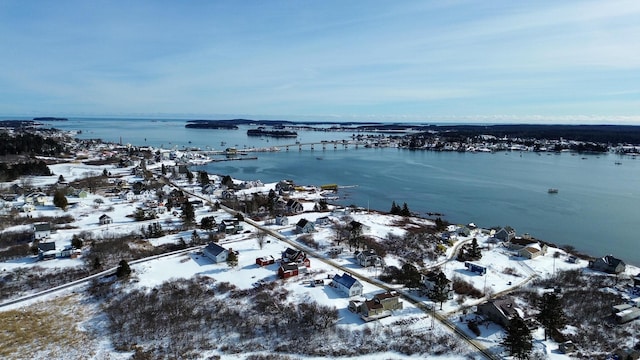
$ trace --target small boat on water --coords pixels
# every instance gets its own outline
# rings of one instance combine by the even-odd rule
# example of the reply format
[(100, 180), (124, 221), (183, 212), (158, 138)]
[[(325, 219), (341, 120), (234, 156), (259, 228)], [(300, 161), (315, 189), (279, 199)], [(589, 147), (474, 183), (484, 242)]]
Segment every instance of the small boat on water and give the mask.
[(559, 190), (556, 188), (549, 188), (548, 191), (549, 194), (554, 194), (558, 193)]

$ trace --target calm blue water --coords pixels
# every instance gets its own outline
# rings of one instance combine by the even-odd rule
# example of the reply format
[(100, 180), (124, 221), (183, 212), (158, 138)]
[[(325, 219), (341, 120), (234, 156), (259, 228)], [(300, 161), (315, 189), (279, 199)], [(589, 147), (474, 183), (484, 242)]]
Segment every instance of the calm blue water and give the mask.
[[(346, 187), (340, 190), (340, 202), (387, 211), (393, 200), (400, 204), (406, 202), (411, 210), (423, 214), (430, 212), (443, 213), (449, 222), (460, 223), (472, 222), (484, 227), (511, 225), (521, 234), (527, 232), (538, 238), (561, 245), (569, 244), (596, 257), (611, 253), (630, 263), (640, 265), (636, 226), (640, 223), (640, 160), (612, 154), (586, 157), (565, 153), (558, 155), (513, 152), (505, 153), (443, 153), (401, 150), (396, 148), (335, 150), (330, 146), (325, 152), (316, 146), (316, 150), (292, 148), (289, 152), (258, 153), (258, 160), (211, 163), (203, 168), (209, 172), (246, 180), (259, 179), (264, 182), (292, 179), (299, 184), (319, 185), (333, 182)], [(55, 127), (68, 130), (82, 130), (81, 138), (99, 138), (110, 141), (144, 145), (162, 146), (166, 148), (190, 146), (219, 149), (228, 146), (277, 146), (294, 142), (290, 139), (263, 139), (246, 137), (246, 130), (216, 130), (186, 129), (182, 120), (72, 119), (67, 122), (50, 123)], [(299, 132), (299, 141), (347, 139), (352, 133)], [(559, 194), (550, 195), (546, 192), (549, 187), (559, 188)], [(621, 161), (623, 165), (615, 165), (615, 161)]]

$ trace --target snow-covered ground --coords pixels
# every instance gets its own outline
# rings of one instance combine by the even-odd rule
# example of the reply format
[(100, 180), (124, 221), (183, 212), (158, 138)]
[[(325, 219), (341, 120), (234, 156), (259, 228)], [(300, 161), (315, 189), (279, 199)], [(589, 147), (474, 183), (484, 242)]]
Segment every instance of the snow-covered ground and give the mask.
[[(344, 272), (331, 264), (339, 265), (354, 273), (373, 279), (380, 273), (380, 269), (359, 267), (348, 250), (328, 262), (312, 256), (308, 273), (282, 281), (277, 278), (278, 263), (262, 267), (255, 264), (256, 258), (270, 255), (277, 259), (289, 245), (269, 235), (261, 248), (253, 228), (244, 222), (245, 232), (223, 238), (219, 244), (238, 253), (238, 265), (232, 268), (225, 264), (215, 264), (198, 249), (186, 253), (164, 257), (131, 265), (135, 287), (149, 289), (164, 282), (200, 276), (208, 276), (219, 282), (229, 282), (241, 289), (252, 288), (257, 281), (283, 282), (296, 302), (312, 301), (337, 308), (339, 312), (339, 325), (356, 329), (368, 326), (361, 318), (346, 309), (350, 299), (330, 286), (310, 286), (310, 280), (323, 279), (326, 285), (334, 275)], [(463, 262), (445, 261), (453, 249), (429, 266), (438, 265), (449, 279), (458, 277), (490, 294), (505, 292), (529, 281), (534, 277), (547, 277), (558, 271), (570, 269), (585, 269), (585, 260), (576, 264), (566, 261), (567, 255), (562, 249), (549, 248), (545, 255), (530, 260), (519, 257), (502, 245), (489, 242), (490, 235), (475, 229), (469, 237), (456, 237), (456, 244), (465, 243), (475, 238), (483, 249), (482, 258), (474, 263), (485, 267), (488, 271), (484, 276), (468, 271)], [(90, 194), (85, 198), (69, 198), (75, 204), (64, 211), (53, 206), (52, 197), (31, 213), (32, 217), (71, 215), (76, 220), (69, 226), (50, 235), (59, 249), (69, 244), (73, 235), (84, 231), (91, 232), (98, 238), (114, 234), (125, 234), (138, 231), (149, 222), (172, 224), (181, 222), (179, 216), (168, 211), (155, 220), (137, 223), (131, 216), (143, 200), (126, 201), (118, 198)], [(468, 308), (487, 300), (466, 298), (461, 302), (456, 297), (442, 303), (442, 310), (436, 310), (456, 324), (482, 346), (496, 350), (505, 330), (494, 324), (480, 327), (481, 335), (476, 337), (466, 328), (466, 320), (477, 315), (459, 313), (460, 308)], [(82, 178), (90, 174), (101, 174), (104, 169), (130, 182), (141, 180), (129, 174), (131, 169), (118, 169), (111, 166), (91, 166), (78, 163), (67, 163), (50, 166), (55, 176), (29, 178), (32, 185), (41, 186), (55, 183), (61, 174), (68, 181)], [(312, 221), (328, 215), (337, 222), (342, 215), (313, 211), (314, 204), (321, 196), (319, 191), (296, 192), (307, 212), (289, 217), (289, 226), (264, 225), (294, 241), (298, 235), (293, 231), (296, 223), (303, 218)], [(383, 239), (390, 234), (401, 236), (406, 230), (394, 226), (395, 216), (361, 210), (350, 213), (350, 218), (367, 226), (369, 235)], [(38, 261), (34, 256), (0, 263), (0, 270), (6, 272), (37, 266), (44, 268), (84, 267), (84, 258)], [(388, 325), (400, 319), (418, 319), (414, 326), (430, 329), (433, 322), (428, 315), (405, 300), (403, 309), (394, 311), (393, 316), (379, 320), (380, 325)], [(320, 246), (318, 253), (324, 254), (333, 243), (334, 230), (329, 226), (317, 225), (313, 238)], [(536, 347), (553, 359), (569, 358), (557, 352), (557, 345), (550, 340), (545, 342), (541, 333), (535, 333)], [(176, 242), (181, 238), (188, 242), (192, 231), (185, 231), (150, 240), (153, 246)], [(196, 210), (197, 223), (205, 216), (214, 216), (219, 220), (232, 217), (223, 211), (212, 212), (207, 206)], [(364, 283), (363, 297), (370, 299), (373, 295), (385, 291), (373, 281)], [(242, 191), (268, 193), (276, 184), (263, 185)], [(105, 354), (112, 350), (107, 343), (95, 341), (94, 346), (99, 348), (98, 353)], [(387, 265), (401, 266), (402, 260), (389, 254), (384, 260)], [(383, 353), (365, 358), (412, 358), (392, 353)], [(99, 225), (99, 217), (104, 214), (112, 218), (113, 224)], [(28, 227), (24, 225), (3, 229), (3, 231), (25, 231)], [(632, 276), (638, 273), (638, 268), (627, 266), (626, 274)], [(435, 321), (435, 331), (448, 332), (447, 328)], [(190, 191), (198, 192), (200, 187), (181, 182)], [(415, 299), (431, 304), (430, 300), (413, 295)], [(431, 220), (417, 220), (429, 225)], [(120, 356), (113, 350), (113, 359)], [(242, 358), (233, 355), (224, 358)]]

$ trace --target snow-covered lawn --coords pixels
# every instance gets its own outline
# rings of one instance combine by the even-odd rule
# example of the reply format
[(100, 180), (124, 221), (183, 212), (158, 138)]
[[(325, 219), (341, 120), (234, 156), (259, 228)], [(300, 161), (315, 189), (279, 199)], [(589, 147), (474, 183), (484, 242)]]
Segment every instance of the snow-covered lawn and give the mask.
[[(229, 282), (239, 289), (251, 289), (258, 282), (277, 282), (289, 291), (289, 300), (297, 303), (314, 302), (336, 308), (339, 314), (338, 326), (356, 330), (385, 327), (403, 321), (413, 329), (446, 333), (448, 329), (432, 319), (429, 315), (404, 300), (403, 310), (395, 310), (392, 316), (367, 324), (358, 316), (347, 309), (350, 299), (329, 285), (332, 276), (343, 273), (331, 263), (347, 268), (349, 272), (370, 278), (372, 282), (363, 282), (365, 292), (358, 299), (369, 299), (385, 290), (374, 284), (382, 269), (372, 267), (364, 268), (357, 264), (352, 253), (346, 249), (329, 262), (311, 255), (309, 270), (295, 277), (283, 281), (277, 277), (278, 263), (262, 267), (255, 264), (256, 258), (266, 256), (279, 258), (288, 245), (271, 236), (266, 237), (261, 248), (255, 230), (244, 221), (244, 230), (240, 234), (224, 236), (218, 243), (227, 249), (238, 252), (238, 264), (231, 269), (227, 263), (215, 264), (198, 249), (186, 253), (168, 256), (131, 265), (133, 272), (133, 286), (142, 289), (150, 289), (168, 281), (178, 281), (199, 276), (211, 277), (218, 282)], [(478, 229), (467, 237), (454, 237), (454, 246), (448, 247), (447, 252), (426, 267), (438, 266), (449, 279), (460, 278), (486, 294), (502, 293), (526, 283), (535, 277), (547, 278), (562, 270), (585, 269), (586, 262), (571, 263), (566, 261), (568, 253), (560, 249), (549, 248), (546, 254), (530, 260), (519, 257), (503, 245), (489, 242), (490, 236)], [(131, 215), (142, 205), (142, 200), (126, 201), (113, 197), (90, 194), (85, 198), (68, 198), (73, 205), (64, 211), (53, 206), (51, 197), (29, 215), (33, 217), (59, 217), (69, 215), (75, 220), (50, 235), (58, 248), (69, 245), (73, 235), (88, 231), (98, 240), (116, 234), (136, 233), (149, 224), (156, 221), (168, 230), (181, 223), (179, 211), (160, 214), (158, 219), (136, 222)], [(467, 321), (477, 316), (458, 312), (462, 308), (472, 310), (474, 306), (486, 300), (455, 296), (442, 304), (442, 310), (437, 306), (435, 311), (445, 316), (481, 345), (497, 353), (501, 352), (500, 342), (505, 330), (492, 323), (483, 323), (480, 327), (481, 335), (477, 336), (467, 329)], [(424, 219), (413, 219), (408, 223), (401, 217), (360, 210), (352, 210), (347, 217), (367, 226), (367, 235), (379, 239), (387, 239), (389, 235), (404, 236), (411, 227), (431, 226), (434, 222)], [(141, 179), (130, 175), (130, 168), (120, 169), (109, 166), (91, 166), (73, 162), (50, 166), (55, 176), (29, 178), (32, 185), (43, 186), (55, 183), (61, 174), (68, 182), (91, 174), (98, 175), (105, 169), (131, 183)], [(333, 221), (343, 221), (345, 215), (326, 212), (313, 212), (314, 203), (322, 197), (321, 191), (311, 190), (294, 193), (302, 201), (306, 212), (288, 217), (289, 226), (264, 225), (267, 229), (275, 230), (294, 242), (300, 235), (294, 231), (296, 223), (303, 218), (312, 222), (327, 215)], [(45, 269), (80, 267), (87, 265), (82, 257), (75, 259), (58, 259), (40, 262), (33, 256), (0, 262), (0, 271), (10, 272), (19, 268), (30, 269), (36, 266)], [(474, 236), (482, 249), (482, 258), (472, 263), (485, 267), (487, 271), (485, 275), (470, 272), (463, 262), (446, 259), (452, 256), (456, 245), (469, 242)], [(326, 258), (336, 233), (332, 226), (317, 224), (312, 237), (319, 247), (310, 251)], [(538, 331), (534, 335), (536, 349), (553, 359), (568, 358), (557, 352), (557, 345), (550, 340), (543, 342), (543, 335)], [(194, 230), (184, 230), (147, 241), (153, 246), (175, 243), (182, 239), (188, 244)], [(197, 224), (203, 217), (214, 216), (218, 222), (233, 216), (223, 211), (213, 211), (207, 206), (195, 210)], [(252, 192), (268, 193), (276, 184), (264, 184), (238, 192), (246, 195)], [(403, 260), (393, 254), (384, 258), (386, 265), (401, 267)], [(380, 353), (366, 358), (412, 358), (392, 353)], [(198, 194), (201, 187), (182, 181), (180, 185)], [(19, 225), (2, 230), (14, 232), (29, 230), (29, 225)], [(112, 218), (113, 224), (99, 225), (99, 217), (105, 214)], [(627, 266), (626, 275), (638, 274), (638, 267)], [(430, 300), (411, 293), (416, 300), (432, 305)], [(108, 344), (102, 344), (97, 353), (109, 353)], [(324, 285), (311, 285), (313, 280), (324, 280)], [(207, 232), (197, 230), (198, 236), (207, 237)], [(227, 357), (242, 359), (240, 355)]]

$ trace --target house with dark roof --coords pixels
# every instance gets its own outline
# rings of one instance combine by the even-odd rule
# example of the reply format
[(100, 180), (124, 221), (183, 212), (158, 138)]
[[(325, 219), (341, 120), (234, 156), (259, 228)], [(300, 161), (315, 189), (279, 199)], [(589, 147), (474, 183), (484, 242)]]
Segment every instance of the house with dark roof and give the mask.
[(215, 263), (220, 263), (226, 261), (228, 256), (229, 252), (221, 246), (216, 243), (210, 242), (203, 250), (203, 254), (209, 258)]
[(219, 225), (218, 226), (218, 231), (227, 234), (236, 234), (243, 230), (243, 227), (238, 220), (234, 218), (235, 219), (223, 219)]
[(105, 214), (104, 214), (99, 217), (99, 225), (106, 225), (111, 224), (113, 223), (113, 219), (107, 215)]
[(315, 223), (306, 219), (302, 218), (296, 224), (296, 232), (301, 233), (310, 233), (315, 231)]
[[(434, 290), (438, 282), (438, 277), (445, 275), (441, 275), (441, 271), (432, 271), (425, 274), (421, 274), (421, 280), (424, 287), (425, 293), (429, 294)], [(444, 278), (447, 282), (446, 288), (447, 292), (447, 299), (453, 299), (454, 293), (451, 280), (447, 279), (446, 276)]]
[(349, 297), (358, 296), (362, 295), (363, 291), (363, 287), (362, 283), (347, 273), (342, 274), (344, 275), (335, 275), (331, 282), (331, 286), (344, 293)]
[(354, 256), (358, 264), (363, 267), (376, 266), (382, 265), (382, 261), (381, 257), (377, 255), (375, 251), (371, 249), (361, 251), (357, 251)]
[(45, 239), (49, 237), (51, 233), (51, 227), (50, 223), (37, 223), (33, 225), (34, 237), (36, 240)]
[(282, 262), (287, 263), (293, 262), (298, 263), (302, 263), (307, 256), (303, 251), (291, 248), (287, 248), (281, 255)]
[(37, 246), (38, 248), (38, 259), (41, 260), (55, 259), (56, 257), (56, 246), (55, 242), (51, 241), (47, 242), (39, 242)]
[(605, 272), (613, 274), (618, 274), (624, 272), (626, 268), (626, 264), (622, 260), (615, 257), (611, 255), (604, 256), (604, 257), (589, 261), (588, 267), (594, 270)]
[(300, 213), (304, 211), (304, 207), (303, 206), (298, 200), (294, 199), (289, 199), (286, 204), (285, 208), (287, 212), (292, 213)]
[(504, 242), (508, 242), (515, 238), (516, 234), (516, 230), (509, 226), (505, 226), (499, 230), (494, 234), (494, 237)]
[(290, 277), (297, 276), (299, 273), (299, 268), (297, 263), (282, 263), (279, 268), (278, 271), (278, 276), (283, 279), (289, 278)]
[(511, 298), (504, 298), (500, 299), (492, 299), (477, 306), (477, 312), (492, 321), (504, 327), (506, 327), (514, 316), (520, 316), (516, 307), (514, 300)]

